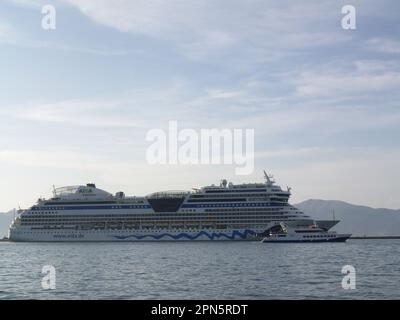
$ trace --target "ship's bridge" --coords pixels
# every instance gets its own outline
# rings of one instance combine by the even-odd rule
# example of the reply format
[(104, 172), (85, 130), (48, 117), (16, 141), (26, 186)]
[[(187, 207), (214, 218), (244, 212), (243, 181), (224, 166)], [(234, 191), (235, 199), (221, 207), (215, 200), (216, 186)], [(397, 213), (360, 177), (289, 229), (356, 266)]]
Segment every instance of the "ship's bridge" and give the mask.
[(162, 191), (153, 193), (146, 196), (146, 198), (154, 199), (155, 198), (180, 198), (184, 197), (190, 193), (189, 191), (183, 190), (170, 190), (166, 191)]
[(189, 193), (188, 191), (182, 191), (179, 190), (175, 191), (164, 191), (153, 193), (147, 196), (146, 195), (147, 200), (155, 212), (175, 212), (179, 209), (183, 202), (185, 198)]
[(86, 186), (82, 185), (76, 186), (69, 186), (57, 188), (53, 191), (54, 195), (53, 200), (81, 200), (92, 199), (96, 200), (113, 198), (113, 195), (101, 189), (96, 188), (95, 184), (87, 184)]

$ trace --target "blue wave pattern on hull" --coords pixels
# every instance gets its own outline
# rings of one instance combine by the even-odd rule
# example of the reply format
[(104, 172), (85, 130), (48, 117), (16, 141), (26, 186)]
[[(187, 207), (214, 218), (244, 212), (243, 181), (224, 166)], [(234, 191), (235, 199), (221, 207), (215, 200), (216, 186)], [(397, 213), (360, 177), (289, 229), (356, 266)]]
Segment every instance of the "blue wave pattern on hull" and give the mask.
[(146, 237), (156, 239), (154, 240), (159, 240), (165, 237), (169, 237), (175, 240), (179, 240), (180, 239), (185, 238), (189, 240), (195, 240), (201, 236), (205, 236), (212, 240), (223, 237), (229, 240), (233, 240), (237, 237), (244, 239), (251, 235), (255, 235), (257, 233), (252, 230), (244, 230), (244, 232), (239, 231), (235, 230), (231, 233), (233, 234), (219, 233), (212, 232), (211, 234), (204, 231), (202, 231), (194, 235), (191, 235), (187, 233), (180, 233), (176, 235), (173, 235), (169, 233), (165, 233), (157, 235), (137, 235), (119, 236), (115, 235), (114, 237), (121, 240), (125, 240), (129, 238), (134, 238), (140, 240), (146, 238)]

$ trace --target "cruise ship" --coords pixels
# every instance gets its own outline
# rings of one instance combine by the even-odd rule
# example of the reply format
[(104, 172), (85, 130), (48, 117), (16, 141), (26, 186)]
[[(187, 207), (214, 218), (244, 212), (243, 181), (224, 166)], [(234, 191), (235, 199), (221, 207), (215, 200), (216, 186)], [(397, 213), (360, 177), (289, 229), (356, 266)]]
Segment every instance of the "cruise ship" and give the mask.
[(241, 240), (261, 240), (282, 222), (305, 228), (316, 226), (326, 232), (339, 221), (316, 221), (288, 203), (291, 193), (290, 187), (283, 191), (264, 170), (265, 181), (261, 183), (235, 184), (222, 180), (220, 184), (207, 186), (189, 191), (175, 191), (157, 192), (143, 197), (127, 196), (122, 192), (118, 192), (114, 195), (96, 187), (93, 183), (84, 185), (54, 188), (52, 199), (39, 199), (36, 204), (27, 209), (19, 210), (17, 216), (9, 228), (9, 241), (16, 241), (168, 241), (220, 240), (224, 241)]

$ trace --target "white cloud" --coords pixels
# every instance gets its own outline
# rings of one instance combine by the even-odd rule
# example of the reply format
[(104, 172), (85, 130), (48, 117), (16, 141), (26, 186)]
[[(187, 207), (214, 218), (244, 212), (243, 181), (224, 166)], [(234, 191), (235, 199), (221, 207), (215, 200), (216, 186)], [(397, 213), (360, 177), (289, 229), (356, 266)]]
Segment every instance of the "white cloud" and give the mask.
[(6, 43), (11, 42), (14, 37), (15, 37), (16, 33), (15, 29), (11, 27), (12, 26), (3, 21), (0, 21), (0, 43)]
[[(255, 157), (261, 159), (269, 159), (276, 158), (281, 159), (287, 157), (291, 158), (294, 157), (305, 157), (309, 156), (314, 155), (318, 152), (321, 152), (321, 148), (315, 147), (307, 147), (305, 148), (296, 148), (276, 149), (256, 152)], [(324, 149), (325, 151), (329, 151), (329, 147), (328, 150)]]
[(346, 72), (331, 70), (333, 71), (321, 72), (316, 71), (306, 72), (302, 72), (295, 81), (297, 86), (296, 91), (299, 96), (307, 97), (330, 96), (335, 96), (339, 97), (344, 95), (348, 97), (352, 95), (363, 95), (374, 92), (390, 91), (400, 87), (400, 73), (393, 71), (387, 71), (379, 73), (359, 72)]
[(400, 41), (386, 38), (372, 38), (368, 40), (367, 41), (367, 47), (371, 50), (373, 50), (379, 52), (393, 54), (400, 54)]
[(101, 168), (105, 169), (104, 159), (103, 161), (98, 157), (91, 155), (73, 152), (59, 151), (51, 150), (53, 151), (33, 150), (0, 150), (0, 161), (17, 165), (46, 168), (50, 169), (54, 168), (61, 169), (93, 170)]
[(221, 89), (209, 89), (205, 91), (208, 93), (208, 97), (212, 99), (225, 99), (234, 98), (239, 96), (243, 93), (240, 91), (229, 91)]
[(313, 131), (317, 129), (332, 133), (349, 130), (398, 126), (400, 121), (400, 113), (394, 110), (368, 106), (360, 102), (343, 102), (335, 97), (344, 99), (367, 92), (389, 91), (400, 84), (400, 74), (388, 72), (379, 68), (377, 72), (370, 72), (378, 67), (365, 66), (357, 67), (369, 72), (358, 71), (351, 73), (344, 73), (329, 71), (325, 74), (317, 73), (302, 73), (294, 80), (297, 84), (297, 95), (284, 97), (268, 97), (262, 87), (249, 86), (245, 83), (234, 88), (226, 87), (207, 88), (200, 92), (194, 92), (189, 82), (178, 81), (164, 88), (158, 88), (156, 96), (153, 89), (136, 89), (113, 98), (93, 99), (77, 99), (64, 101), (27, 104), (1, 110), (2, 115), (35, 122), (58, 123), (73, 126), (101, 129), (106, 127), (113, 129), (121, 128), (137, 129), (141, 132), (154, 128), (167, 128), (169, 120), (177, 120), (179, 128), (255, 128), (257, 137), (263, 137), (264, 142), (271, 141), (278, 135), (298, 132), (302, 130)]
[(186, 90), (180, 87), (185, 85), (180, 81), (176, 81), (164, 88), (158, 89), (155, 95), (153, 89), (137, 89), (121, 94), (117, 97), (105, 97), (102, 99), (79, 99), (63, 100), (51, 102), (32, 102), (5, 108), (0, 108), (0, 115), (37, 122), (57, 123), (85, 127), (136, 128), (145, 128), (153, 125), (155, 126), (170, 119), (176, 119), (186, 112), (188, 117), (191, 112), (185, 108), (186, 96)]
[(119, 56), (131, 54), (144, 54), (140, 49), (120, 50), (115, 50), (115, 49), (87, 47), (70, 45), (59, 42), (45, 41), (30, 38), (27, 34), (21, 32), (10, 26), (11, 25), (0, 24), (0, 43), (2, 43), (18, 47), (42, 50), (51, 50), (64, 51), (74, 53), (91, 54), (107, 56)]
[(96, 127), (136, 127), (140, 125), (135, 119), (128, 119), (120, 112), (118, 112), (123, 101), (116, 100), (90, 101), (70, 100), (72, 101), (64, 101), (53, 103), (47, 103), (28, 106), (23, 107), (18, 110), (14, 110), (13, 113), (17, 112), (16, 116), (26, 119), (34, 121), (67, 123), (81, 126)]
[(338, 8), (328, 1), (321, 1), (312, 4), (300, 3), (281, 4), (273, 1), (252, 0), (245, 2), (236, 0), (224, 1), (140, 0), (118, 0), (114, 1), (102, 0), (65, 0), (95, 22), (125, 32), (144, 35), (172, 42), (185, 55), (194, 59), (200, 59), (216, 53), (247, 52), (265, 59), (267, 54), (285, 49), (298, 48), (307, 48), (335, 44), (350, 40), (352, 36), (339, 31), (328, 30), (326, 26), (326, 20), (337, 19)]
[[(128, 49), (130, 50), (102, 47), (93, 47), (78, 45), (73, 45), (65, 43), (61, 41), (48, 41), (45, 37), (41, 39), (37, 37), (33, 37), (29, 31), (20, 29), (18, 25), (10, 23), (6, 20), (0, 20), (0, 44), (4, 44), (18, 47), (42, 50), (55, 50), (76, 53), (91, 54), (109, 56), (118, 56), (132, 54), (143, 54), (142, 49)], [(45, 0), (6, 0), (9, 2), (24, 9), (36, 10), (40, 14), (40, 8), (49, 2)], [(58, 10), (60, 5), (56, 6)]]
[(65, 0), (78, 8), (84, 14), (96, 22), (122, 31), (159, 37), (169, 35), (172, 37), (177, 36), (177, 33), (195, 33), (198, 27), (199, 20), (196, 16), (203, 18), (207, 4), (198, 1), (193, 2), (174, 0), (168, 2), (160, 0), (136, 0), (132, 1), (126, 0), (117, 0), (112, 2), (105, 0), (98, 0), (94, 1), (88, 0), (84, 1), (76, 0)]
[(48, 1), (46, 0), (5, 0), (5, 1), (17, 6), (25, 8), (33, 8), (37, 9), (46, 4), (48, 4)]
[(396, 70), (398, 66), (395, 63), (384, 60), (355, 60), (354, 64), (357, 70), (358, 71), (363, 74), (366, 74), (380, 72), (386, 72), (392, 70)]

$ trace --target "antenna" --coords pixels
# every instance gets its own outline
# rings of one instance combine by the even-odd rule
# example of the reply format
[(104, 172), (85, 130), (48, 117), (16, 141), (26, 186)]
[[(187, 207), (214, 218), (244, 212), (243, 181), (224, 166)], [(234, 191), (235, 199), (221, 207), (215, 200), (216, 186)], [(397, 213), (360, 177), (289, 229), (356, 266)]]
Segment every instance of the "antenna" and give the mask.
[(263, 173), (264, 171), (264, 176), (267, 181), (267, 184), (270, 185), (271, 183), (271, 181), (268, 175), (264, 169)]
[(270, 176), (267, 174), (265, 170), (262, 172), (264, 172), (264, 176), (267, 181), (267, 183), (265, 183), (269, 186), (271, 186), (275, 183), (272, 179), (273, 177), (272, 175)]
[(333, 207), (332, 211), (333, 217), (334, 222), (336, 220), (335, 217), (335, 211)]

